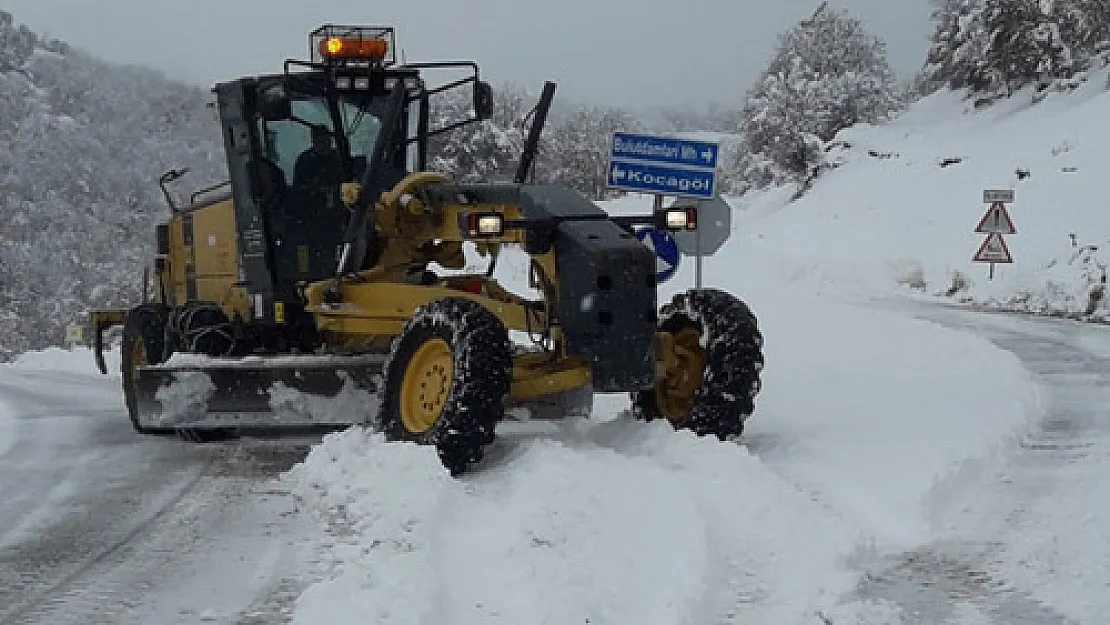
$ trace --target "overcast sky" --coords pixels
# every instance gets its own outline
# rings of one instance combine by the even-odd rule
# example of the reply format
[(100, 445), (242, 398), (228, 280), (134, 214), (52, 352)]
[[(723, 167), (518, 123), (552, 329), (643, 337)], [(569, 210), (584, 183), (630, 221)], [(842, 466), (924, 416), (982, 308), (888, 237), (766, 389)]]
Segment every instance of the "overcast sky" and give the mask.
[[(537, 90), (545, 79), (554, 79), (563, 98), (620, 106), (701, 104), (709, 101), (738, 102), (766, 63), (779, 34), (816, 9), (819, 0), (427, 0), (52, 0), (1, 0), (0, 6), (35, 30), (64, 40), (109, 60), (143, 64), (161, 69), (174, 77), (206, 85), (241, 74), (278, 71), (284, 58), (305, 58), (308, 32), (322, 22), (395, 25), (399, 44), (409, 60), (474, 59), (481, 64), (483, 77), (495, 84), (512, 81)], [(848, 8), (888, 43), (890, 63), (903, 78), (922, 66), (929, 29), (929, 0), (832, 0), (831, 5)]]

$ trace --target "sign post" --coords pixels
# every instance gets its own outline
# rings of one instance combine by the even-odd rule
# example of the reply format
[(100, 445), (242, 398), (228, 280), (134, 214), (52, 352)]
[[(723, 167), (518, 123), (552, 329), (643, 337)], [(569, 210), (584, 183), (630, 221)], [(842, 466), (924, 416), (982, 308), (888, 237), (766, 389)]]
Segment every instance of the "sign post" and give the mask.
[[(663, 209), (663, 196), (709, 200), (714, 198), (719, 145), (714, 142), (682, 139), (622, 132), (615, 132), (612, 137), (607, 176), (607, 188), (653, 194), (653, 214), (658, 215)], [(680, 246), (675, 240), (677, 235), (649, 228), (647, 233), (642, 232), (637, 235), (641, 241), (653, 243), (652, 248), (662, 264), (669, 265), (672, 259), (663, 257), (664, 249), (668, 255), (674, 250), (674, 262), (677, 267)], [(702, 218), (699, 204), (698, 225), (693, 234), (694, 254), (697, 258), (696, 275), (697, 286), (701, 287), (701, 262), (700, 243)], [(657, 278), (660, 283), (673, 275), (673, 271), (658, 273)], [(666, 245), (660, 243), (667, 240)]]
[(700, 289), (702, 272), (702, 259), (717, 252), (728, 239), (731, 233), (731, 219), (732, 207), (718, 196), (711, 199), (685, 200), (676, 200), (669, 209), (688, 208), (695, 209), (698, 222), (695, 231), (680, 231), (673, 234), (683, 255), (696, 257), (696, 284)]
[(1017, 230), (1005, 205), (1014, 201), (1014, 190), (984, 190), (983, 202), (990, 205), (973, 232), (987, 235), (973, 257), (973, 262), (985, 262), (990, 263), (988, 279), (993, 280), (995, 263), (1001, 263), (1008, 264), (1013, 262), (1013, 258), (1002, 235), (1016, 234)]

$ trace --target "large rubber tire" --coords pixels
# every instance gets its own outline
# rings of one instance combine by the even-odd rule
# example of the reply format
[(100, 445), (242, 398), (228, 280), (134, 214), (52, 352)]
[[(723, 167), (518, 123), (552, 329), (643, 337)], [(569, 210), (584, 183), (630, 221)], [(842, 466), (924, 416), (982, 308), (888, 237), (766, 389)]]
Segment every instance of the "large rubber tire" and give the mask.
[(666, 418), (678, 429), (688, 429), (700, 436), (713, 435), (723, 441), (741, 436), (746, 420), (754, 413), (756, 397), (761, 389), (761, 373), (764, 365), (763, 340), (755, 315), (743, 301), (726, 292), (708, 288), (691, 290), (678, 294), (660, 309), (659, 329), (673, 334), (693, 330), (697, 333), (696, 350), (703, 369), (690, 373), (700, 376), (700, 383), (693, 392), (688, 411), (684, 414), (666, 414), (661, 405), (659, 384), (655, 389), (632, 394), (632, 413), (637, 418), (650, 421), (659, 418)]
[(454, 477), (482, 459), (485, 447), (494, 441), (496, 425), (504, 418), (506, 398), (510, 390), (512, 366), (511, 346), (506, 327), (493, 313), (473, 301), (461, 298), (444, 298), (422, 307), (408, 320), (393, 347), (385, 367), (385, 392), (379, 424), (387, 439), (435, 446), (442, 463)]
[(121, 374), (126, 408), (133, 427), (140, 434), (165, 434), (168, 430), (143, 427), (140, 423), (137, 407), (137, 393), (134, 383), (135, 372), (138, 366), (163, 363), (165, 359), (165, 330), (168, 317), (168, 308), (162, 304), (146, 303), (131, 309), (126, 317), (123, 329), (121, 344)]

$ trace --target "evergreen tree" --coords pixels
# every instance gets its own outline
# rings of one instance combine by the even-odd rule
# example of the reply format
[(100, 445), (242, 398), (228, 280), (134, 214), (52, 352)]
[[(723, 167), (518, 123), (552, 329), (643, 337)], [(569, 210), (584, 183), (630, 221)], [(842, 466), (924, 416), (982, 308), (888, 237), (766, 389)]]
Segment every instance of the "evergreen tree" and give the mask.
[(813, 16), (782, 36), (768, 67), (749, 94), (742, 113), (742, 127), (748, 152), (739, 163), (742, 179), (750, 179), (759, 184), (806, 179), (821, 165), (822, 143), (830, 140), (842, 129), (858, 123), (880, 121), (901, 107), (902, 102), (895, 77), (887, 61), (885, 43), (865, 30), (861, 22), (843, 11), (834, 11), (823, 5)]
[(986, 56), (979, 68), (981, 81), (996, 89), (1004, 89), (1008, 93), (1035, 82), (1044, 84), (1055, 78), (1068, 76), (1073, 67), (1071, 49), (1061, 39), (1059, 26), (1051, 16), (1043, 10), (1040, 0), (985, 0), (984, 21), (990, 38)]
[(641, 132), (645, 129), (641, 121), (625, 110), (612, 107), (599, 107), (585, 106), (549, 118), (536, 169), (538, 182), (558, 183), (574, 189), (592, 199), (599, 200), (614, 196), (614, 192), (607, 189), (609, 144), (613, 131)]
[(1110, 4), (1104, 0), (935, 0), (932, 16), (935, 27), (921, 82), (921, 91), (926, 93), (945, 87), (987, 97), (1010, 94), (1030, 84), (1043, 88), (1061, 79), (1068, 79), (1089, 68), (1096, 55), (1104, 51), (1110, 38)]

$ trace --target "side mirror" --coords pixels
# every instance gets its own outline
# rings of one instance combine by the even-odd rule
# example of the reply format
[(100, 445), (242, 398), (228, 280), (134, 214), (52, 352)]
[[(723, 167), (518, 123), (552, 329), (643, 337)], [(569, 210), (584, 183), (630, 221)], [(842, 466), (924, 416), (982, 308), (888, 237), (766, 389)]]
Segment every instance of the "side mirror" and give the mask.
[(493, 117), (494, 103), (492, 88), (489, 83), (480, 80), (475, 82), (473, 93), (473, 105), (476, 116), (479, 120), (487, 120)]
[(292, 104), (285, 91), (283, 85), (273, 85), (263, 90), (260, 94), (258, 105), (259, 113), (265, 121), (278, 121), (287, 120), (292, 117)]

